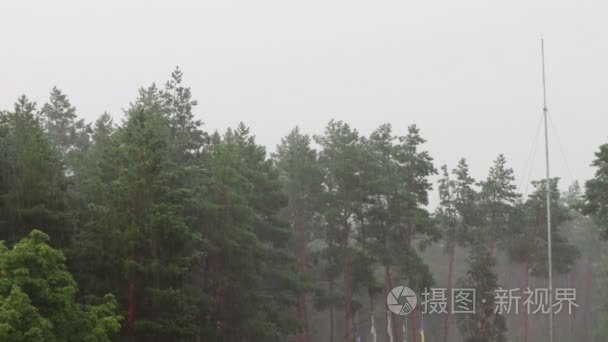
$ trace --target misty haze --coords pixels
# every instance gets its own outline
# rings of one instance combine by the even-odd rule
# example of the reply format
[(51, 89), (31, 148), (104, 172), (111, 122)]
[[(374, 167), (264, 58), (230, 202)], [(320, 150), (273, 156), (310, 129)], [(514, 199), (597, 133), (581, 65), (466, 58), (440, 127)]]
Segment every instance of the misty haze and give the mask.
[(399, 1), (109, 1), (94, 3), (63, 0), (50, 2), (26, 1), (0, 3), (0, 341), (275, 342), (512, 342), (608, 342), (608, 118), (604, 96), (608, 69), (608, 3), (597, 1)]

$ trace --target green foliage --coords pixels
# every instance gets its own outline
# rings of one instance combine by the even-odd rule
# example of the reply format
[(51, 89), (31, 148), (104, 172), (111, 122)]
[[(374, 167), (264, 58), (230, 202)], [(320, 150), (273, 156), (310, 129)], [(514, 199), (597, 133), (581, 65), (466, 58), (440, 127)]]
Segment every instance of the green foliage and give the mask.
[(165, 88), (159, 92), (164, 111), (166, 111), (169, 123), (170, 135), (172, 142), (172, 147), (182, 161), (189, 159), (201, 152), (208, 139), (206, 135), (200, 128), (202, 124), (200, 120), (195, 120), (193, 112), (193, 108), (197, 105), (197, 101), (192, 99), (190, 88), (186, 87), (182, 84), (183, 78), (183, 73), (178, 67), (171, 73), (171, 79), (165, 83)]
[(200, 301), (190, 284), (189, 273), (199, 260), (198, 246), (202, 237), (188, 223), (188, 215), (184, 210), (189, 192), (182, 181), (188, 178), (181, 178), (183, 171), (173, 160), (167, 118), (164, 114), (161, 99), (153, 86), (140, 92), (140, 97), (127, 113), (127, 119), (117, 133), (118, 150), (116, 163), (121, 166), (114, 181), (112, 211), (119, 229), (117, 233), (123, 243), (118, 255), (122, 261), (121, 273), (128, 283), (124, 287), (134, 288), (126, 299), (131, 313), (129, 323), (137, 336), (166, 336), (193, 336), (197, 333), (194, 323)]
[(306, 293), (311, 292), (315, 280), (310, 270), (309, 245), (320, 232), (321, 222), (319, 211), (321, 207), (322, 183), (323, 176), (319, 167), (316, 151), (311, 148), (310, 137), (301, 133), (297, 126), (281, 143), (278, 147), (274, 159), (283, 186), (283, 190), (287, 197), (287, 205), (281, 212), (281, 217), (292, 227), (293, 235), (289, 243), (289, 247), (294, 253), (297, 260), (297, 268), (298, 282), (294, 284), (298, 293), (296, 317), (301, 326), (299, 334), (304, 341), (309, 334), (307, 304)]
[[(364, 210), (363, 239), (365, 245), (382, 265), (402, 265), (409, 277), (407, 281), (409, 286), (420, 289), (430, 285), (432, 277), (417, 254), (417, 249), (411, 244), (415, 237), (422, 239), (421, 248), (439, 239), (440, 234), (425, 207), (428, 203), (428, 192), (433, 188), (428, 178), (436, 173), (428, 152), (419, 150), (425, 141), (419, 134), (419, 130), (414, 126), (408, 127), (408, 134), (404, 136), (394, 136), (390, 125), (386, 123), (373, 132), (367, 142), (367, 151), (369, 155), (367, 163), (368, 185), (368, 196)], [(420, 269), (413, 273), (412, 269)], [(418, 274), (416, 279), (411, 277)]]
[[(332, 269), (339, 263), (341, 266), (344, 309), (345, 339), (350, 339), (352, 332), (353, 296), (352, 267), (352, 257), (355, 252), (354, 242), (360, 237), (355, 225), (361, 221), (363, 205), (367, 197), (366, 184), (369, 174), (365, 167), (366, 161), (365, 139), (360, 136), (357, 130), (353, 129), (346, 123), (332, 120), (328, 124), (323, 135), (315, 137), (316, 141), (322, 148), (319, 157), (319, 162), (324, 176), (323, 185), (325, 189), (324, 198), (324, 205), (321, 212), (326, 223), (326, 230), (324, 238), (328, 249), (326, 255), (332, 258), (328, 260), (327, 265)], [(328, 294), (328, 299), (333, 300), (333, 283), (338, 273), (328, 273), (328, 280), (331, 285), (331, 289)]]
[(587, 200), (583, 211), (587, 214), (592, 214), (599, 226), (603, 228), (604, 231), (603, 236), (604, 239), (608, 238), (608, 191), (605, 190), (608, 186), (608, 144), (603, 144), (595, 154), (595, 158), (591, 165), (596, 168), (594, 177), (585, 183), (585, 195)]
[[(496, 275), (493, 270), (495, 266), (496, 262), (482, 239), (477, 239), (472, 246), (468, 262), (469, 268), (466, 275), (460, 282), (460, 286), (464, 288), (472, 288), (476, 290), (475, 313), (459, 315), (459, 326), (465, 342), (502, 342), (506, 341), (506, 326), (505, 317), (494, 312), (495, 308), (494, 292), (498, 287)], [(485, 298), (485, 303), (481, 300)]]
[(203, 234), (210, 243), (205, 262), (204, 279), (205, 289), (212, 297), (204, 334), (214, 340), (228, 341), (245, 339), (264, 340), (285, 335), (296, 326), (292, 315), (288, 314), (293, 308), (297, 286), (296, 267), (293, 255), (286, 248), (292, 235), (287, 226), (277, 218), (277, 213), (286, 203), (278, 173), (266, 156), (265, 148), (256, 144), (248, 128), (241, 124), (234, 130), (230, 129), (222, 136), (216, 133), (212, 136), (209, 150), (205, 197), (207, 201)]
[[(608, 293), (605, 291), (596, 291), (593, 295), (595, 304), (594, 308), (598, 313), (598, 324), (594, 332), (594, 341), (600, 342), (601, 341), (605, 341), (608, 336)], [(600, 286), (605, 286), (608, 282), (608, 256), (604, 251), (600, 257), (596, 259), (597, 265), (595, 275)], [(597, 258), (597, 254), (593, 256)]]
[(505, 318), (501, 315), (494, 313), (494, 291), (498, 288), (497, 277), (494, 269), (496, 265), (495, 253), (495, 247), (507, 248), (514, 228), (515, 206), (519, 197), (515, 190), (513, 171), (506, 166), (506, 158), (500, 154), (493, 164), (486, 179), (478, 183), (481, 189), (478, 194), (473, 188), (473, 180), (468, 174), (468, 166), (463, 159), (453, 172), (456, 176), (456, 181), (451, 183), (454, 195), (448, 197), (456, 215), (456, 226), (460, 228), (456, 234), (462, 236), (458, 240), (464, 245), (468, 247), (469, 253), (467, 262), (468, 266), (466, 276), (459, 280), (461, 287), (476, 289), (476, 303), (475, 314), (466, 314), (459, 318), (459, 328), (466, 342), (506, 341), (506, 325)]
[(79, 191), (72, 193), (71, 201), (75, 222), (79, 228), (75, 233), (72, 239), (73, 243), (69, 250), (70, 266), (80, 286), (80, 295), (85, 302), (95, 302), (100, 300), (104, 293), (115, 291), (119, 295), (122, 291), (115, 290), (123, 286), (124, 277), (117, 274), (121, 268), (120, 254), (121, 246), (114, 241), (119, 241), (120, 237), (116, 222), (116, 216), (112, 215), (114, 195), (114, 188), (112, 184), (118, 176), (118, 168), (116, 163), (118, 156), (118, 144), (114, 126), (110, 114), (104, 113), (95, 121), (92, 137), (91, 146), (74, 167), (73, 187)]
[(10, 294), (7, 297), (2, 299), (0, 306), (0, 340), (10, 342), (36, 342), (53, 341), (55, 337), (52, 331), (52, 325), (48, 319), (43, 318), (32, 304), (28, 296), (16, 285), (11, 288)]
[(68, 165), (72, 166), (75, 161), (71, 159), (69, 155), (74, 153), (76, 149), (84, 149), (88, 146), (89, 140), (90, 127), (84, 123), (84, 119), (77, 120), (76, 108), (72, 106), (66, 94), (61, 91), (57, 87), (53, 87), (50, 96), (49, 102), (44, 105), (40, 112), (41, 117), (45, 130), (49, 137), (51, 142), (66, 160)]
[(504, 248), (504, 239), (509, 236), (513, 227), (511, 218), (514, 216), (514, 207), (521, 195), (516, 192), (515, 180), (512, 169), (507, 167), (506, 162), (506, 158), (502, 154), (497, 157), (489, 171), (487, 178), (479, 183), (481, 189), (479, 195), (479, 208), (481, 215), (480, 220), (480, 226), (483, 230), (483, 233), (490, 248), (490, 253), (493, 254), (497, 243), (499, 247)]
[(110, 337), (119, 330), (121, 317), (116, 314), (116, 303), (112, 296), (108, 296), (103, 304), (88, 307), (83, 310), (75, 301), (76, 284), (65, 265), (65, 258), (61, 252), (48, 246), (49, 236), (36, 229), (9, 250), (3, 246), (0, 252), (0, 270), (2, 274), (0, 281), (0, 296), (2, 303), (0, 310), (0, 335), (4, 341), (110, 341)]
[(40, 119), (36, 112), (36, 104), (28, 100), (25, 96), (21, 96), (16, 103), (13, 111), (0, 113), (0, 138), (2, 149), (0, 176), (0, 214), (0, 238), (15, 243), (34, 227), (39, 227), (52, 236), (54, 244), (58, 246), (66, 246), (71, 232), (66, 217), (66, 186), (62, 163), (58, 152), (53, 148), (43, 130)]
[[(413, 124), (400, 136), (386, 123), (366, 137), (343, 121), (331, 121), (314, 142), (297, 128), (284, 138), (271, 158), (244, 124), (209, 136), (194, 113), (197, 104), (177, 67), (160, 90), (154, 85), (142, 90), (117, 124), (108, 113), (102, 114), (92, 126), (79, 119), (67, 96), (56, 87), (40, 111), (24, 96), (19, 98), (13, 110), (0, 112), (0, 237), (15, 247), (0, 249), (0, 341), (108, 341), (116, 331), (129, 341), (213, 341), (310, 340), (307, 306), (312, 290), (318, 310), (330, 309), (345, 329), (331, 329), (351, 340), (358, 311), (364, 311), (382, 288), (403, 283), (418, 290), (433, 284), (430, 262), (421, 256), (425, 248), (444, 238), (452, 261), (456, 245), (469, 251), (468, 274), (460, 281), (488, 299), (497, 285), (494, 256), (506, 250), (512, 261), (527, 262), (536, 276), (546, 273), (546, 247), (544, 182), (534, 182), (535, 191), (523, 201), (515, 189), (513, 173), (500, 154), (484, 181), (475, 183), (463, 158), (453, 170), (443, 167), (439, 187), (439, 204), (433, 216), (428, 211), (431, 177), (437, 173), (418, 128)], [(570, 272), (579, 253), (569, 242), (580, 238), (578, 229), (590, 229), (585, 217), (573, 211), (582, 207), (604, 226), (608, 226), (608, 201), (603, 190), (608, 184), (608, 148), (605, 144), (596, 155), (597, 176), (586, 184), (586, 198), (574, 190), (560, 198), (557, 179), (551, 181), (555, 272)], [(469, 341), (504, 341), (506, 323), (485, 306), (478, 306), (479, 316), (464, 317), (460, 328)], [(127, 318), (122, 324), (117, 311)]]
[(474, 187), (475, 181), (469, 174), (469, 166), (464, 158), (459, 160), (456, 168), (449, 173), (446, 165), (442, 167), (442, 176), (439, 181), (439, 185), (438, 189), (440, 201), (435, 213), (435, 217), (439, 226), (443, 230), (446, 241), (446, 248), (449, 253), (453, 253), (453, 249), (456, 244), (466, 247), (469, 246), (475, 233), (481, 224), (480, 219), (479, 194)]
[[(521, 224), (513, 231), (509, 252), (511, 259), (517, 262), (527, 262), (531, 273), (536, 276), (544, 277), (548, 274), (547, 235), (546, 180), (531, 182), (535, 189), (524, 203), (516, 207), (519, 215), (511, 220)], [(550, 183), (551, 189), (551, 210), (552, 246), (553, 268), (555, 273), (567, 273), (581, 253), (568, 241), (563, 232), (563, 226), (572, 218), (570, 210), (563, 201), (558, 186), (558, 178), (553, 178)]]
[(459, 243), (465, 243), (465, 240), (469, 238), (469, 228), (474, 227), (479, 225), (480, 211), (477, 205), (478, 203), (479, 194), (474, 187), (476, 181), (469, 175), (469, 166), (464, 158), (459, 161), (457, 166), (452, 172), (455, 177), (453, 192), (453, 202), (454, 208), (459, 218), (459, 223), (461, 228), (458, 234), (460, 238)]

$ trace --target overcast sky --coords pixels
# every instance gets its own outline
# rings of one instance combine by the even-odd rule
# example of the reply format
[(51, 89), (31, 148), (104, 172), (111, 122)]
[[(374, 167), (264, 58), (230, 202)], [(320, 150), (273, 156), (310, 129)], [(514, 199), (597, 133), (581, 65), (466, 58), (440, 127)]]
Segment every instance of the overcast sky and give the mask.
[[(417, 124), (429, 142), (427, 146), (438, 166), (445, 163), (452, 167), (460, 157), (468, 158), (475, 177), (483, 177), (496, 154), (504, 152), (520, 183), (529, 178), (524, 169), (540, 117), (542, 105), (540, 36), (545, 35), (549, 109), (555, 129), (551, 128), (553, 174), (569, 183), (573, 179), (587, 180), (593, 173), (589, 165), (599, 145), (608, 141), (607, 89), (608, 71), (608, 6), (606, 1), (532, 1), (528, 0), (480, 1), (352, 1), (124, 1), (108, 0), (95, 2), (85, 1), (4, 1), (0, 3), (0, 109), (10, 109), (17, 96), (24, 94), (42, 104), (54, 84), (67, 93), (81, 116), (92, 121), (105, 110), (119, 118), (140, 87), (155, 82), (162, 84), (178, 64), (199, 103), (197, 114), (209, 129), (224, 129), (241, 121), (251, 126), (260, 143), (273, 148), (296, 124), (309, 134), (319, 133), (331, 118), (345, 120), (366, 135), (381, 123), (389, 122), (401, 133), (411, 124)], [(542, 177), (542, 141), (540, 136), (531, 178)], [(560, 139), (565, 158), (561, 154), (555, 131)]]

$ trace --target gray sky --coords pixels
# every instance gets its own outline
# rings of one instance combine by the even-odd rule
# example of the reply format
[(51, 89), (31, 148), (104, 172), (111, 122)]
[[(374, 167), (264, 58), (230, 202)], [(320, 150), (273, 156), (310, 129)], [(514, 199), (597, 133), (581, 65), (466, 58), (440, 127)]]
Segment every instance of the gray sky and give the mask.
[[(419, 125), (438, 166), (447, 162), (451, 168), (461, 156), (468, 157), (475, 177), (483, 177), (497, 153), (505, 153), (520, 183), (529, 176), (522, 174), (541, 112), (540, 35), (546, 39), (549, 108), (573, 178), (584, 180), (593, 174), (589, 165), (597, 148), (608, 138), (608, 117), (605, 103), (608, 74), (608, 2), (602, 1), (467, 0), (463, 1), (265, 1), (126, 1), (106, 0), (93, 3), (88, 1), (4, 1), (0, 3), (0, 109), (10, 109), (15, 99), (23, 93), (42, 104), (54, 84), (66, 92), (82, 117), (92, 121), (106, 109), (118, 118), (141, 86), (165, 82), (175, 65), (179, 65), (200, 104), (196, 110), (208, 129), (224, 129), (241, 121), (251, 126), (260, 143), (272, 147), (297, 124), (307, 133), (320, 133), (330, 118), (343, 119), (366, 134), (385, 121), (402, 131), (412, 123)], [(553, 132), (553, 173), (569, 183), (571, 179)], [(532, 177), (542, 177), (542, 146), (540, 138)]]

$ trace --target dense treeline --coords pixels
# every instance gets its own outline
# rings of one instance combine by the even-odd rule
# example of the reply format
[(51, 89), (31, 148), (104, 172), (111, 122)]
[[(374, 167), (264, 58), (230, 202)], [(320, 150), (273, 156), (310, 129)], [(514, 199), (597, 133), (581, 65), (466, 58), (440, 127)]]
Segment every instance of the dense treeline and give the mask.
[[(518, 192), (513, 173), (505, 157), (499, 154), (484, 180), (473, 180), (464, 158), (451, 171), (446, 165), (438, 169), (425, 147), (425, 140), (416, 125), (397, 133), (386, 123), (366, 137), (343, 121), (331, 121), (322, 133), (311, 138), (296, 128), (284, 138), (274, 154), (269, 154), (244, 124), (224, 132), (207, 132), (195, 116), (196, 102), (182, 82), (182, 72), (177, 68), (163, 87), (144, 87), (118, 123), (106, 112), (91, 124), (79, 119), (67, 96), (54, 87), (48, 102), (39, 108), (23, 95), (11, 110), (0, 112), (0, 238), (6, 242), (0, 249), (0, 339), (4, 341), (263, 341), (370, 340), (370, 317), (374, 317), (379, 338), (391, 335), (398, 341), (404, 332), (414, 341), (419, 341), (420, 310), (404, 317), (391, 314), (384, 303), (388, 290), (404, 283), (419, 293), (438, 282), (431, 268), (437, 265), (437, 255), (429, 259), (429, 246), (442, 246), (441, 264), (447, 265), (445, 286), (449, 289), (457, 284), (476, 288), (487, 299), (500, 284), (496, 265), (506, 260), (526, 274), (519, 287), (528, 287), (530, 278), (546, 275), (545, 190), (552, 187), (554, 263), (556, 274), (570, 274), (580, 263), (582, 236), (593, 236), (597, 230), (587, 215), (606, 226), (608, 147), (603, 146), (594, 164), (599, 174), (586, 185), (587, 200), (576, 185), (565, 195), (559, 192), (558, 180), (532, 182), (534, 189), (527, 197)], [(507, 341), (507, 328), (515, 325), (502, 315), (495, 314), (492, 301), (478, 304), (477, 315), (464, 315), (453, 322), (449, 315), (442, 316), (436, 335), (447, 341), (456, 327), (465, 341)], [(431, 213), (428, 206), (437, 174), (440, 203)], [(458, 250), (466, 255), (466, 272), (456, 275)], [(327, 317), (323, 331), (313, 326), (318, 317)], [(528, 317), (519, 336), (528, 340)]]

